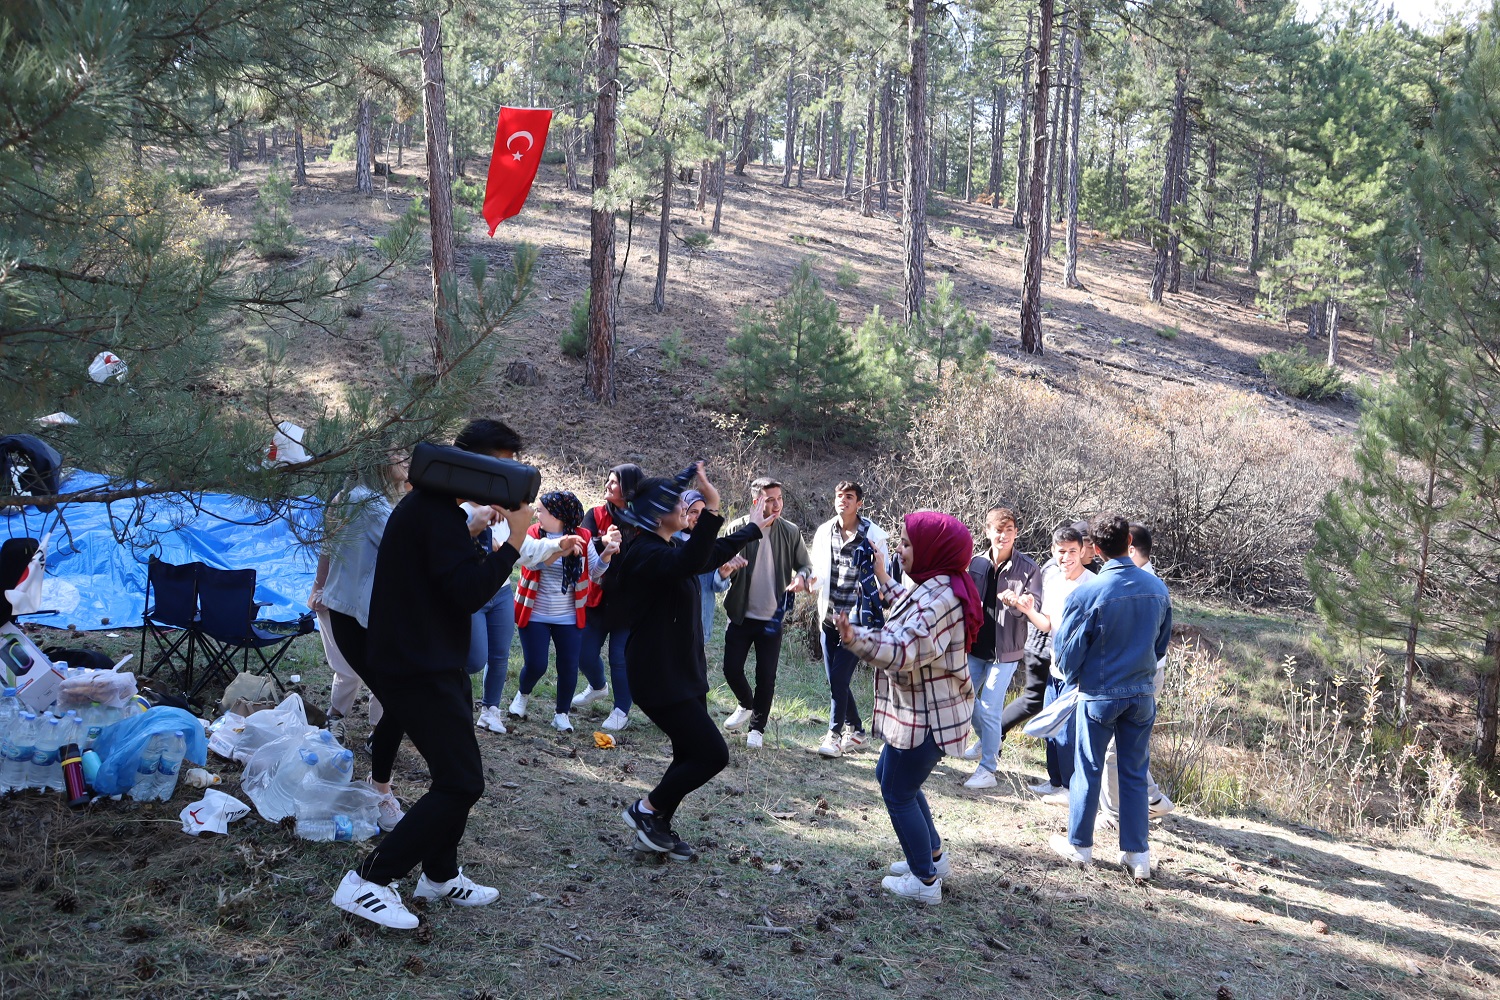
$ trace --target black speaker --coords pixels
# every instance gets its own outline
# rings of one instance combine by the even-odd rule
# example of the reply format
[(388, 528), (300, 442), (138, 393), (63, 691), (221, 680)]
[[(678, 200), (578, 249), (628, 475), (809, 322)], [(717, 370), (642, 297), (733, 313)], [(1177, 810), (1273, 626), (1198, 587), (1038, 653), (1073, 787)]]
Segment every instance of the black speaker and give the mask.
[(512, 510), (535, 501), (541, 487), (541, 475), (538, 469), (520, 462), (483, 455), (453, 447), (421, 442), (414, 447), (411, 457), (408, 478), (413, 487)]

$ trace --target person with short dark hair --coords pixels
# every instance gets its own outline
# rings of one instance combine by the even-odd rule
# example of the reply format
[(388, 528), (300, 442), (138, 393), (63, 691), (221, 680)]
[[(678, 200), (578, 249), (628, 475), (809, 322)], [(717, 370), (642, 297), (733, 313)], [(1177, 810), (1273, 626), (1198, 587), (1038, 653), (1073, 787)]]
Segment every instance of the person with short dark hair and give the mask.
[(470, 422), (455, 437), (454, 446), (467, 451), (510, 458), (516, 458), (522, 451), (522, 440), (517, 432), (502, 421), (481, 417)]
[(885, 622), (873, 563), (889, 561), (887, 533), (860, 512), (863, 505), (863, 486), (849, 479), (837, 483), (834, 496), (835, 516), (815, 529), (811, 549), (812, 573), (808, 583), (816, 598), (825, 670), (830, 690), (829, 728), (816, 752), (831, 759), (864, 746), (867, 740), (851, 684), (859, 659), (842, 646), (835, 621), (841, 612), (860, 625), (877, 627)]
[(1134, 564), (1139, 568), (1150, 569), (1153, 544), (1153, 538), (1150, 530), (1146, 525), (1133, 521), (1130, 525), (1130, 545), (1128, 554)]
[(626, 809), (621, 818), (635, 831), (638, 846), (679, 861), (691, 861), (698, 853), (675, 832), (672, 821), (683, 798), (709, 781), (728, 764), (728, 748), (708, 712), (707, 695), (709, 688), (700, 613), (699, 575), (725, 563), (746, 544), (759, 538), (766, 525), (762, 501), (757, 501), (741, 529), (718, 539), (723, 520), (718, 493), (699, 462), (697, 488), (706, 504), (685, 543), (673, 537), (686, 526), (687, 519), (678, 485), (668, 478), (641, 479), (627, 507), (617, 515), (639, 530), (635, 538), (614, 561), (608, 575), (615, 590), (616, 611), (627, 631), (625, 654), (631, 689), (640, 708), (672, 742), (672, 760), (654, 789)]
[[(613, 709), (601, 724), (604, 730), (617, 731), (627, 727), (632, 703), (625, 654), (628, 630), (611, 611), (613, 586), (608, 575), (591, 593), (579, 653), (579, 668), (587, 680), (587, 688), (572, 699), (571, 708), (582, 708), (613, 693)], [(645, 474), (640, 465), (623, 463), (611, 468), (606, 480), (604, 502), (586, 512), (583, 527), (591, 533), (595, 550), (601, 554), (607, 545), (615, 545), (622, 553), (634, 536), (634, 529), (616, 522)], [(608, 681), (605, 672), (605, 654), (608, 660)]]
[[(738, 701), (738, 708), (724, 721), (724, 728), (732, 732), (748, 724), (746, 747), (760, 749), (773, 702), (782, 636), (782, 621), (791, 604), (793, 595), (806, 591), (812, 563), (797, 526), (781, 516), (784, 500), (782, 483), (763, 475), (750, 483), (751, 499), (764, 513), (767, 524), (762, 537), (751, 541), (743, 548), (747, 566), (736, 572), (723, 604), (729, 621), (725, 634), (723, 668), (725, 678)], [(756, 656), (755, 687), (746, 679), (745, 666), (752, 647)], [(749, 522), (744, 516), (729, 524), (726, 530), (733, 532)]]
[(1052, 850), (1074, 864), (1090, 863), (1105, 750), (1112, 738), (1119, 754), (1120, 864), (1137, 879), (1152, 877), (1148, 838), (1149, 809), (1147, 790), (1150, 735), (1156, 712), (1154, 691), (1157, 663), (1166, 653), (1171, 634), (1172, 614), (1168, 590), (1159, 578), (1134, 565), (1129, 556), (1130, 524), (1120, 515), (1104, 514), (1093, 519), (1092, 535), (1106, 561), (1103, 571), (1076, 588), (1066, 600), (1054, 640), (1054, 665), (1067, 684), (1077, 689), (1075, 766), (1070, 777), (1068, 834), (1050, 837)]

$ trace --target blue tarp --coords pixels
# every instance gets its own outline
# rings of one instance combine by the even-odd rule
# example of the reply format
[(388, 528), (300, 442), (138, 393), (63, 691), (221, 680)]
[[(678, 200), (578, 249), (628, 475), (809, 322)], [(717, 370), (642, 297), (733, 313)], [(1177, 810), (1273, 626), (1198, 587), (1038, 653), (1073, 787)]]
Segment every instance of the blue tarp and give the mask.
[[(318, 551), (302, 541), (315, 535), (321, 523), (321, 510), (313, 500), (293, 505), (288, 515), (278, 516), (261, 504), (242, 497), (206, 493), (191, 504), (181, 496), (144, 497), (110, 503), (73, 503), (46, 514), (30, 507), (0, 518), (0, 537), (42, 537), (51, 532), (42, 606), (60, 613), (25, 618), (26, 623), (91, 631), (141, 625), (149, 556), (177, 564), (198, 561), (221, 568), (257, 570), (256, 600), (269, 602), (260, 615), (271, 620), (292, 620), (308, 610), (305, 602), (313, 583)], [(74, 473), (62, 486), (63, 493), (100, 486), (106, 478), (93, 473)]]

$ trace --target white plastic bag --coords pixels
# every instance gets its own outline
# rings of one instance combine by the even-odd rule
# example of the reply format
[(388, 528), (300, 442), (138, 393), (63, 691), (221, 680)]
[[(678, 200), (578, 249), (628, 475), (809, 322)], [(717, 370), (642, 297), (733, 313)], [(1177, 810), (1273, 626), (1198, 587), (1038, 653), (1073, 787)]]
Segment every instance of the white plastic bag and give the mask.
[(271, 444), (266, 451), (265, 463), (267, 467), (305, 462), (311, 457), (304, 447), (306, 429), (289, 421), (283, 421), (278, 424)]
[(236, 798), (211, 787), (206, 791), (203, 799), (184, 808), (180, 814), (184, 833), (195, 836), (204, 832), (225, 834), (230, 823), (248, 814), (251, 808)]
[(128, 367), (124, 361), (109, 351), (103, 351), (98, 354), (91, 363), (88, 370), (91, 378), (97, 383), (103, 383), (112, 377), (123, 382), (128, 372)]
[(1061, 695), (1024, 725), (1023, 731), (1027, 735), (1039, 738), (1052, 738), (1063, 732), (1074, 716), (1079, 698), (1078, 688), (1070, 688)]
[[(301, 696), (293, 693), (275, 708), (255, 712), (244, 720), (242, 730), (229, 741), (229, 756), (236, 761), (245, 762), (265, 744), (289, 735), (299, 739), (310, 730)], [(225, 727), (221, 727), (215, 735), (220, 735)]]

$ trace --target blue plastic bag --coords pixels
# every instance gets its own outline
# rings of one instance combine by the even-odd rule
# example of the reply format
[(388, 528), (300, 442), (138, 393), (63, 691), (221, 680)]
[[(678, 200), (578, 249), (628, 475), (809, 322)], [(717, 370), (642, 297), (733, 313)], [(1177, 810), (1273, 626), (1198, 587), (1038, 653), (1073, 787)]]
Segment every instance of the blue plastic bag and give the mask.
[(102, 760), (92, 786), (95, 792), (104, 795), (122, 794), (132, 787), (136, 779), (137, 764), (141, 753), (152, 736), (162, 733), (181, 732), (185, 735), (187, 761), (197, 766), (205, 766), (207, 757), (207, 741), (201, 721), (186, 710), (164, 706), (152, 707), (143, 714), (109, 725), (102, 730), (93, 747)]

